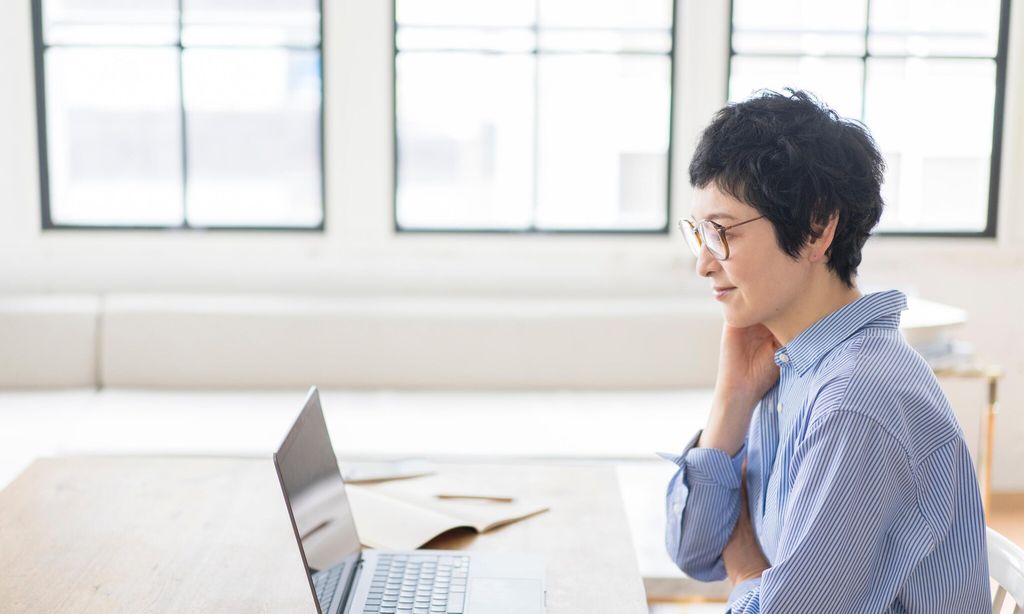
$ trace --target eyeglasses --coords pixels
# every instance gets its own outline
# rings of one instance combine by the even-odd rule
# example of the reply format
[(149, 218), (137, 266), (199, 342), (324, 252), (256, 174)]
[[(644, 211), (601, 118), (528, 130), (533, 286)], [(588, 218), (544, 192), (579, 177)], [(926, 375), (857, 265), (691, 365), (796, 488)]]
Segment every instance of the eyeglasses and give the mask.
[(699, 258), (702, 247), (706, 246), (713, 257), (719, 260), (726, 260), (729, 256), (729, 247), (725, 232), (729, 230), (765, 217), (764, 215), (726, 227), (708, 219), (697, 222), (692, 218), (681, 219), (678, 223), (681, 231), (684, 235), (689, 246), (694, 255)]

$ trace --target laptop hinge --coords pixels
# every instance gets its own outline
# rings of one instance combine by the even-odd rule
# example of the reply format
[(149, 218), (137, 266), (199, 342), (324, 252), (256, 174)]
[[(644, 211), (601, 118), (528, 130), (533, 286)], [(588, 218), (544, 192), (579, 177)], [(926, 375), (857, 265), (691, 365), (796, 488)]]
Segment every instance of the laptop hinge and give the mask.
[(361, 552), (354, 564), (351, 571), (346, 572), (346, 578), (344, 581), (344, 590), (341, 597), (341, 604), (340, 613), (347, 614), (351, 608), (351, 602), (354, 598), (355, 594), (355, 589), (358, 583), (364, 563), (364, 559)]

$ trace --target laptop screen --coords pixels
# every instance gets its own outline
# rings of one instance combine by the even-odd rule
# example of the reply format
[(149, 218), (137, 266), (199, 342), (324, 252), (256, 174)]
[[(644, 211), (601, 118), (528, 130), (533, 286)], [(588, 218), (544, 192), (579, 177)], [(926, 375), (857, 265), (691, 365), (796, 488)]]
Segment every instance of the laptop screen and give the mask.
[(310, 391), (304, 407), (275, 456), (275, 461), (281, 478), (282, 486), (307, 564), (313, 570), (326, 569), (359, 552), (361, 547), (343, 482), (321, 408), (318, 392), (315, 387)]

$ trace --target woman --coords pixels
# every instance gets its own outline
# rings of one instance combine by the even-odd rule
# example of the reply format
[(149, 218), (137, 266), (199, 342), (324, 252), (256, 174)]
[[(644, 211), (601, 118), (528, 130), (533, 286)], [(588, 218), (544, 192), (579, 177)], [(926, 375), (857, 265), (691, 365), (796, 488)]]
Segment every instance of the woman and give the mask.
[(707, 424), (673, 461), (680, 467), (668, 486), (666, 544), (670, 555), (687, 575), (702, 581), (730, 579), (734, 586), (728, 603), (732, 613), (982, 613), (991, 609), (983, 511), (972, 461), (953, 413), (928, 365), (904, 340), (897, 327), (907, 298), (896, 290), (863, 295), (854, 283), (862, 249), (884, 206), (879, 192), (885, 166), (874, 142), (862, 124), (843, 119), (802, 91), (770, 92), (720, 110), (702, 136), (689, 169), (695, 195), (691, 216), (680, 225), (697, 257), (696, 272), (707, 279), (725, 318), (714, 400)]

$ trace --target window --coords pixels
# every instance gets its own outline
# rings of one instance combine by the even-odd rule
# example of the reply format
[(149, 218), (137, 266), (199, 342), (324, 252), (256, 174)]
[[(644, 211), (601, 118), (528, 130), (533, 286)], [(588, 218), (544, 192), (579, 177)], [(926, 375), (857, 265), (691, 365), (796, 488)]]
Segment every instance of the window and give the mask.
[(843, 116), (860, 119), (871, 129), (889, 166), (882, 192), (887, 204), (878, 230), (885, 235), (995, 236), (996, 213), (1006, 56), (1008, 0), (979, 0), (975, 2), (912, 0), (852, 0), (824, 3), (807, 0), (733, 0), (729, 99), (746, 99), (755, 89), (791, 86), (812, 91)]
[(395, 0), (395, 127), (396, 151), (395, 222), (399, 231), (616, 232), (667, 232), (668, 220), (674, 13), (672, 0), (530, 0), (508, 1), (454, 0)]
[(323, 228), (321, 11), (320, 0), (34, 0), (40, 156), (44, 228)]

